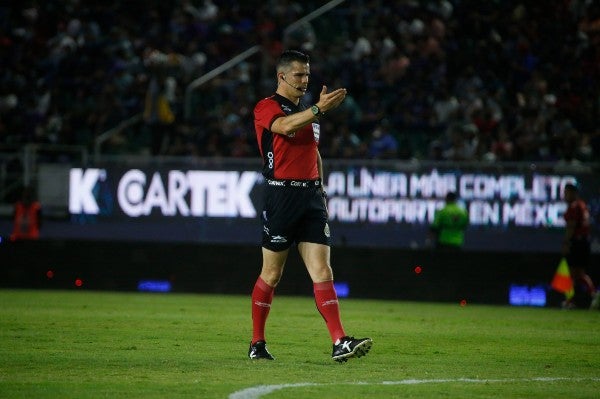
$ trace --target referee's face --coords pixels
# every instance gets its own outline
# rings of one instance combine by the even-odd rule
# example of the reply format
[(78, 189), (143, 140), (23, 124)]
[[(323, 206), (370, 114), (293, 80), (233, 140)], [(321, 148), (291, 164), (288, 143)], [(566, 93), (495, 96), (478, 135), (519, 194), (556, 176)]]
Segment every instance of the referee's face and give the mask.
[(569, 204), (577, 199), (577, 195), (574, 191), (567, 188), (563, 190), (563, 197), (565, 201), (565, 202), (569, 203)]
[(292, 62), (289, 68), (284, 72), (279, 73), (279, 78), (278, 93), (289, 99), (297, 100), (306, 93), (308, 86), (310, 74), (310, 65), (299, 62)]

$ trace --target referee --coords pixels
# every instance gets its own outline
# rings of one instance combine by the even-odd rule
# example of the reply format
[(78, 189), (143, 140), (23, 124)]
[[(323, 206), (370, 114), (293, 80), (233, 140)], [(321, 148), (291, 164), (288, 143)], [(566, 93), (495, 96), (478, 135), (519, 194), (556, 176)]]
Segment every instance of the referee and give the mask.
[(322, 185), (323, 168), (318, 146), (320, 135), (319, 118), (339, 105), (345, 99), (346, 89), (341, 88), (330, 92), (323, 86), (317, 103), (310, 106), (304, 104), (299, 100), (307, 91), (310, 74), (310, 63), (309, 56), (298, 51), (288, 50), (282, 53), (276, 65), (277, 89), (275, 94), (258, 102), (254, 110), (254, 123), (259, 148), (263, 161), (263, 175), (265, 179), (265, 202), (261, 217), (263, 222), (262, 247), (263, 260), (262, 269), (252, 292), (252, 307), (253, 335), (248, 353), (250, 359), (274, 359), (267, 349), (265, 339), (265, 326), (273, 298), (274, 290), (281, 278), (290, 247), (295, 243), (313, 282), (316, 305), (328, 328), (333, 344), (332, 359), (344, 363), (348, 358), (364, 356), (370, 349), (373, 341), (369, 338), (356, 339), (346, 335), (341, 322), (338, 299), (333, 282), (333, 274), (330, 264), (330, 232), (327, 220), (326, 195)]

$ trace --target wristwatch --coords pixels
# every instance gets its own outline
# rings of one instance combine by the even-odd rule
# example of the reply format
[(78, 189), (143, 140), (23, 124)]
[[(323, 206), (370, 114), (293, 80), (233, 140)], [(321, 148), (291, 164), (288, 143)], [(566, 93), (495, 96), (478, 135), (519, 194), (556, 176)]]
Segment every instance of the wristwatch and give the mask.
[(316, 104), (311, 106), (311, 110), (314, 116), (317, 116), (321, 115), (321, 112), (319, 107)]

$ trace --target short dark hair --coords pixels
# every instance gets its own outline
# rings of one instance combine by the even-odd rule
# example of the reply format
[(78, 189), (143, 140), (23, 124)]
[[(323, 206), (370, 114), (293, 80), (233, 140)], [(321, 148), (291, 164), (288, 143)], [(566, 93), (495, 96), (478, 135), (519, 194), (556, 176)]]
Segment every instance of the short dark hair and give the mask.
[(456, 193), (451, 191), (447, 193), (445, 198), (446, 202), (455, 202), (457, 199), (457, 195)]
[(566, 185), (565, 183), (564, 189), (565, 191), (569, 191), (574, 193), (578, 193), (579, 191), (578, 187), (575, 184), (571, 183), (567, 183)]
[(296, 50), (285, 50), (280, 56), (277, 62), (276, 67), (277, 71), (283, 68), (288, 66), (294, 62), (298, 62), (308, 64), (310, 61), (310, 57), (306, 54)]

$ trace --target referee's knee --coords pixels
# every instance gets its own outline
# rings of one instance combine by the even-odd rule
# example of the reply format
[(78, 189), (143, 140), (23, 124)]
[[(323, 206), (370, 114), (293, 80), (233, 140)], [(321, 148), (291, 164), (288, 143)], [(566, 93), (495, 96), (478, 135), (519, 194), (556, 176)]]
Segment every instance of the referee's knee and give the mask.
[(314, 284), (315, 283), (320, 283), (329, 281), (333, 281), (333, 273), (331, 267), (321, 267), (323, 268), (315, 269), (309, 269), (309, 273)]
[(266, 269), (266, 271), (263, 267), (263, 269), (260, 276), (263, 281), (267, 284), (272, 287), (276, 287), (281, 279), (282, 273), (283, 272), (271, 269)]

